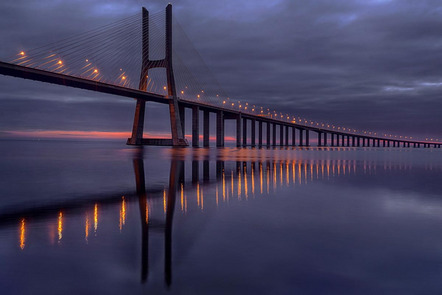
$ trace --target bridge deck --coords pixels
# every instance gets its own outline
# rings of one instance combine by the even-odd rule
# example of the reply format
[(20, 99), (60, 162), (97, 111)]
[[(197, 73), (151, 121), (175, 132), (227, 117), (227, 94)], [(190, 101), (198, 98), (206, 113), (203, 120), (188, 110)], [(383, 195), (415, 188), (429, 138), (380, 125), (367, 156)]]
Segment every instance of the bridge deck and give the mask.
[[(0, 61), (0, 74), (27, 79), (88, 90), (148, 101), (165, 104), (169, 104), (170, 99), (166, 96), (124, 87), (72, 76), (52, 72), (13, 64)], [(303, 125), (261, 116), (207, 104), (201, 102), (185, 100), (180, 100), (180, 104), (189, 108), (196, 106), (203, 110), (213, 112), (224, 111), (226, 119), (231, 118), (235, 118), (241, 114), (242, 118), (257, 120), (274, 124), (283, 125), (316, 132), (347, 136), (357, 136), (363, 138), (378, 140), (388, 140), (392, 142), (402, 142), (414, 144), (441, 144), (437, 142), (420, 141), (404, 139), (387, 138), (375, 136), (356, 134), (310, 126)]]
[(167, 104), (169, 103), (169, 99), (165, 96), (138, 90), (105, 83), (77, 77), (52, 72), (18, 65), (2, 62), (0, 62), (0, 74), (16, 77), (33, 80), (54, 84), (89, 90), (126, 97)]

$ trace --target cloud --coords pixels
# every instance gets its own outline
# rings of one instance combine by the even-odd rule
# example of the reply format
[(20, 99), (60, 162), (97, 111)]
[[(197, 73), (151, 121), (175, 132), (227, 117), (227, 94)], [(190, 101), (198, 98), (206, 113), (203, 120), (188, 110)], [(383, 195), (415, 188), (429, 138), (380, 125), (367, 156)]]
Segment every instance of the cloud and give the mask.
[[(437, 1), (325, 1), (241, 1), (185, 1), (173, 1), (175, 16), (209, 68), (231, 98), (323, 122), (382, 132), (387, 131), (394, 133), (415, 136), (440, 136), (442, 129), (442, 120), (437, 111), (441, 109), (439, 81), (442, 74), (442, 45), (439, 29), (442, 25), (441, 10)], [(3, 29), (0, 34), (1, 40), (7, 40), (0, 49), (1, 60), (21, 49), (46, 44), (63, 37), (105, 24), (135, 13), (144, 5), (153, 12), (164, 8), (166, 1), (96, 1), (92, 4), (88, 1), (67, 2), (63, 1), (32, 2), (24, 1), (8, 1), (0, 3), (0, 25)], [(42, 86), (18, 79), (0, 78), (0, 105), (9, 104), (8, 112), (18, 108), (23, 111), (22, 115), (37, 120), (47, 120), (47, 124), (35, 121), (47, 128), (78, 111), (89, 113), (69, 102), (77, 99), (83, 101), (85, 110), (88, 102), (94, 109), (104, 97), (91, 92), (86, 95), (75, 90)], [(130, 129), (133, 106), (126, 105), (119, 99), (106, 99), (106, 109), (123, 121), (116, 121), (99, 112), (92, 117), (83, 116), (84, 123), (97, 130), (108, 124), (115, 130)], [(49, 102), (26, 109), (22, 100), (56, 100), (61, 99), (53, 105), (60, 109), (62, 104), (72, 106), (66, 113), (53, 114), (53, 120), (34, 114), (46, 112)], [(24, 127), (8, 116), (0, 118), (0, 130)], [(79, 122), (62, 122), (63, 128), (76, 129)], [(12, 101), (17, 95), (22, 99)], [(168, 121), (166, 116), (161, 120)]]

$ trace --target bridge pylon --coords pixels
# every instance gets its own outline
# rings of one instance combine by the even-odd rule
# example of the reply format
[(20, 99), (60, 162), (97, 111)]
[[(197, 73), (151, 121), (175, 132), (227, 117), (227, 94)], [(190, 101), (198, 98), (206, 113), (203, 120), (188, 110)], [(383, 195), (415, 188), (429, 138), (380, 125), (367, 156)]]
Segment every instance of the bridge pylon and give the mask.
[(139, 86), (139, 90), (146, 91), (147, 87), (147, 81), (149, 74), (149, 70), (155, 68), (166, 68), (167, 86), (169, 105), (171, 131), (172, 139), (159, 139), (143, 138), (144, 124), (146, 101), (141, 99), (137, 99), (132, 132), (132, 136), (127, 141), (127, 145), (150, 145), (173, 146), (188, 146), (188, 142), (184, 138), (184, 127), (180, 117), (178, 96), (177, 96), (172, 61), (172, 5), (168, 4), (166, 8), (165, 35), (165, 58), (160, 60), (150, 60), (149, 55), (149, 13), (146, 8), (142, 7), (142, 61)]

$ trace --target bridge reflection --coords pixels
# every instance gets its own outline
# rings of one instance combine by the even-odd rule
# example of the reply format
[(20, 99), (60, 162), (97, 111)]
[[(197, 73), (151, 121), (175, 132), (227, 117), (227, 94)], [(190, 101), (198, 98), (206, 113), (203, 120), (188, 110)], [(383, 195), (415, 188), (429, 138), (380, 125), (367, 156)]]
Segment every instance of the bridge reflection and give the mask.
[[(135, 178), (135, 192), (116, 193), (106, 197), (92, 196), (81, 202), (70, 201), (38, 207), (22, 207), (8, 208), (8, 212), (0, 214), (0, 227), (11, 226), (18, 226), (18, 247), (25, 251), (31, 242), (28, 238), (29, 234), (29, 224), (44, 221), (54, 224), (50, 229), (51, 242), (57, 241), (62, 247), (66, 236), (78, 235), (76, 232), (70, 233), (64, 226), (66, 215), (84, 216), (84, 239), (87, 244), (91, 238), (91, 232), (96, 237), (100, 227), (100, 212), (104, 206), (110, 205), (119, 207), (119, 215), (115, 219), (119, 220), (119, 232), (124, 231), (128, 214), (135, 214), (127, 211), (128, 205), (138, 203), (141, 226), (141, 282), (146, 283), (149, 275), (149, 233), (158, 232), (164, 234), (164, 279), (167, 286), (172, 285), (172, 273), (173, 259), (172, 250), (174, 217), (179, 211), (184, 217), (191, 214), (205, 214), (207, 210), (228, 208), (234, 202), (252, 201), (256, 198), (274, 194), (281, 190), (309, 184), (318, 181), (327, 181), (340, 176), (363, 175), (375, 175), (380, 170), (386, 172), (398, 170), (405, 171), (413, 169), (412, 164), (403, 164), (399, 165), (392, 161), (377, 162), (368, 160), (316, 159), (286, 159), (274, 160), (257, 158), (245, 160), (238, 156), (238, 161), (226, 160), (221, 156), (210, 160), (200, 153), (193, 154), (190, 159), (178, 150), (172, 150), (171, 154), (168, 184), (166, 188), (150, 188), (146, 183), (143, 148), (135, 150), (132, 158)], [(185, 178), (185, 163), (191, 164), (191, 177)], [(430, 170), (441, 169), (441, 167), (426, 166)], [(211, 173), (210, 168), (215, 168), (215, 173)], [(202, 167), (202, 178), (198, 171)]]

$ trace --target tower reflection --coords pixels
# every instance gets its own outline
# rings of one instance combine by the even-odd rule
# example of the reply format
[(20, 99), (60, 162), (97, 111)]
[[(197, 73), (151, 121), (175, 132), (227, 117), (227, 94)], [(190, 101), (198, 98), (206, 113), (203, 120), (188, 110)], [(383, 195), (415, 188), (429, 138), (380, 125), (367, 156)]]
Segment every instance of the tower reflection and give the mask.
[[(35, 229), (29, 226), (36, 221), (45, 221), (49, 224), (51, 241), (58, 241), (60, 248), (72, 241), (73, 232), (69, 222), (77, 216), (81, 221), (81, 240), (83, 244), (91, 244), (93, 240), (108, 233), (102, 230), (108, 221), (102, 216), (108, 208), (115, 208), (113, 228), (116, 232), (123, 232), (131, 226), (130, 218), (136, 218), (141, 226), (141, 283), (147, 283), (149, 275), (149, 233), (160, 230), (164, 241), (164, 281), (166, 286), (171, 286), (173, 275), (173, 225), (177, 213), (181, 213), (183, 218), (197, 214), (206, 214), (212, 210), (225, 210), (239, 202), (251, 202), (255, 199), (265, 197), (281, 190), (306, 185), (318, 181), (328, 181), (336, 177), (358, 175), (374, 175), (381, 172), (402, 171), (413, 169), (412, 165), (398, 165), (388, 160), (382, 162), (324, 158), (324, 159), (283, 158), (270, 160), (264, 157), (246, 158), (242, 159), (217, 157), (213, 159), (203, 158), (200, 153), (194, 151), (191, 156), (178, 150), (172, 149), (170, 156), (168, 176), (164, 186), (160, 188), (152, 187), (146, 177), (155, 167), (145, 168), (145, 152), (142, 148), (132, 150), (132, 163), (135, 180), (135, 190), (80, 198), (84, 201), (66, 201), (46, 206), (26, 208), (19, 206), (0, 215), (0, 227), (11, 225), (16, 229), (18, 224), (18, 248), (25, 252), (30, 244), (36, 243), (29, 234)], [(191, 172), (186, 179), (185, 172), (186, 162)], [(442, 168), (429, 165), (425, 169), (433, 170)], [(199, 173), (201, 165), (203, 173), (201, 178)], [(133, 204), (139, 210), (131, 210)], [(157, 217), (156, 212), (160, 213)]]

